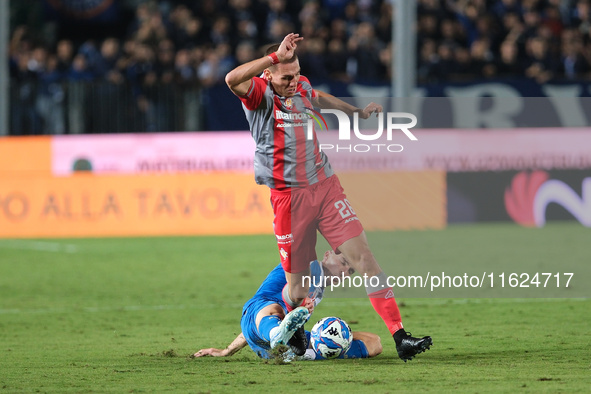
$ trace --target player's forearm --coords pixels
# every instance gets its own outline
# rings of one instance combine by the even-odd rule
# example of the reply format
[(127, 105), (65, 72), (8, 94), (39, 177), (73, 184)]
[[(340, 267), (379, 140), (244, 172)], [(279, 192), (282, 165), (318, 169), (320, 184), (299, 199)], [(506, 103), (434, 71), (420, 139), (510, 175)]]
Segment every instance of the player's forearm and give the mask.
[(227, 353), (226, 356), (230, 356), (236, 353), (247, 345), (247, 343), (243, 333), (240, 333), (236, 338), (226, 349)]
[(357, 112), (360, 118), (367, 119), (372, 113), (376, 113), (376, 116), (383, 111), (383, 107), (380, 105), (373, 102), (370, 103), (363, 109), (358, 108), (336, 97), (324, 92), (316, 90), (317, 96), (314, 103), (317, 107), (328, 109), (334, 109), (342, 111), (350, 116)]
[(344, 112), (348, 115), (351, 115), (356, 112), (361, 112), (362, 110), (334, 96), (327, 93), (321, 91), (317, 91), (318, 95), (315, 103), (318, 107), (328, 109), (334, 109), (339, 110)]
[(228, 73), (225, 78), (225, 81), (229, 88), (233, 90), (237, 86), (251, 79), (256, 76), (260, 75), (264, 70), (272, 65), (272, 61), (267, 55), (258, 59), (253, 60), (237, 67)]

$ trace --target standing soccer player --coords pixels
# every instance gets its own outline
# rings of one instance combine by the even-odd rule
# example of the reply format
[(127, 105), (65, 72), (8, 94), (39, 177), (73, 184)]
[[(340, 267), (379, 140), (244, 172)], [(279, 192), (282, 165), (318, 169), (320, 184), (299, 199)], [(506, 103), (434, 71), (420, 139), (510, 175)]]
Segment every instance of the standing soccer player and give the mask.
[(404, 330), (399, 310), (391, 287), (387, 287), (387, 279), (370, 250), (365, 233), (325, 155), (320, 149), (315, 132), (312, 139), (307, 139), (307, 120), (314, 105), (338, 109), (350, 115), (356, 112), (365, 120), (373, 113), (383, 111), (381, 106), (371, 103), (362, 110), (321, 91), (314, 90), (308, 79), (301, 75), (299, 62), (295, 52), (299, 41), (304, 39), (297, 34), (289, 33), (279, 45), (270, 47), (266, 56), (241, 65), (228, 73), (225, 80), (230, 89), (241, 100), (256, 146), (254, 163), (255, 179), (258, 184), (266, 184), (271, 190), (271, 201), (275, 215), (274, 229), (287, 282), (282, 294), (288, 309), (293, 309), (303, 304), (308, 291), (301, 278), (309, 274), (309, 262), (316, 259), (316, 231), (320, 232), (334, 250), (338, 249), (359, 274), (378, 278), (366, 283), (366, 291), (374, 308), (384, 321), (395, 341), (399, 357), (406, 362), (432, 345), (431, 337), (415, 338)]

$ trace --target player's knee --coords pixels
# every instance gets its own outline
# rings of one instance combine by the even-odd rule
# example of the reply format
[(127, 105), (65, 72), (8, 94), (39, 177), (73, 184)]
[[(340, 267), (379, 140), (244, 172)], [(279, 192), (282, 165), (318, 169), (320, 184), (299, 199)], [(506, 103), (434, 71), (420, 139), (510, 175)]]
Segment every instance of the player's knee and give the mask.
[(344, 255), (347, 260), (354, 269), (361, 274), (375, 275), (380, 274), (381, 270), (364, 237), (362, 235), (349, 240), (339, 247), (339, 249)]

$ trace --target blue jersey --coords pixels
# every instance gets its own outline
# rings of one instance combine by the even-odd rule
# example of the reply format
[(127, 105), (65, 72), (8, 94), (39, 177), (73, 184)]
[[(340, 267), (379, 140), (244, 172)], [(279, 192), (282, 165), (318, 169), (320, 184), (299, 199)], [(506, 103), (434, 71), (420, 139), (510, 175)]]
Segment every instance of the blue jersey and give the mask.
[[(270, 344), (259, 334), (255, 320), (258, 313), (265, 307), (272, 304), (278, 304), (286, 311), (285, 303), (282, 298), (282, 291), (285, 285), (287, 284), (284, 271), (279, 263), (268, 275), (252, 298), (246, 302), (243, 308), (241, 323), (242, 332), (248, 344), (251, 348), (259, 357), (266, 358), (270, 358)], [(314, 261), (310, 265), (311, 287), (310, 285), (309, 297), (314, 300), (314, 306), (319, 303), (323, 296), (324, 286), (315, 286), (323, 283), (324, 275), (322, 266), (318, 261)]]

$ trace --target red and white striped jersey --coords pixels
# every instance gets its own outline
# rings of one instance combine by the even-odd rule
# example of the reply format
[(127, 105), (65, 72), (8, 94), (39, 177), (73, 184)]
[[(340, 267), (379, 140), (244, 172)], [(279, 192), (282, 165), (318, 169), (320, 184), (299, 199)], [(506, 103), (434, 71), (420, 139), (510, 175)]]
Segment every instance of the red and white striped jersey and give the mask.
[(239, 96), (248, 121), (250, 125), (251, 132), (256, 144), (254, 163), (255, 179), (257, 184), (264, 184), (274, 189), (280, 189), (303, 187), (319, 182), (334, 174), (325, 154), (319, 150), (319, 146), (315, 131), (311, 139), (307, 139), (308, 127), (308, 121), (313, 106), (310, 100), (317, 96), (306, 76), (300, 76), (294, 96), (290, 97), (283, 97), (275, 94), (270, 83), (265, 79), (257, 77), (252, 78), (248, 92), (243, 96)]

